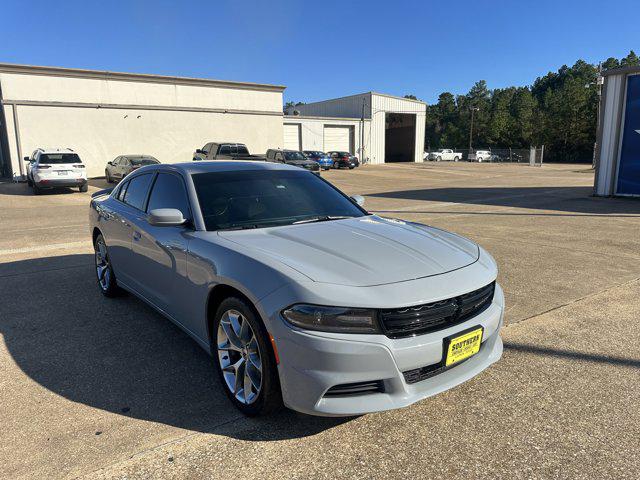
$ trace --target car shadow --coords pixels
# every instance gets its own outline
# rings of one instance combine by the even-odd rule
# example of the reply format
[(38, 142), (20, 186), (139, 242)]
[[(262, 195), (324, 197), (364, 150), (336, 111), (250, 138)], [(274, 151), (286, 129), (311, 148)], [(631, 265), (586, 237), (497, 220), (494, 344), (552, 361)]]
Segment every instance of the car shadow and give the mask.
[[(34, 196), (33, 189), (28, 186), (26, 182), (8, 182), (0, 184), (0, 195), (30, 196)], [(39, 194), (43, 196), (49, 195), (64, 194), (78, 194), (79, 192), (77, 188), (59, 187), (61, 188), (42, 189)]]
[[(391, 191), (367, 194), (368, 197), (463, 204), (511, 207), (526, 209), (543, 210), (572, 213), (593, 214), (640, 214), (640, 201), (636, 198), (613, 198), (593, 197), (593, 187), (574, 186), (562, 187), (475, 187), (433, 188)], [(385, 210), (384, 213), (393, 213), (393, 210)]]
[(71, 401), (120, 415), (161, 423), (184, 429), (226, 435), (245, 440), (278, 440), (310, 436), (350, 420), (307, 416), (286, 409), (266, 418), (245, 418), (229, 401), (213, 369), (212, 360), (194, 341), (169, 321), (131, 294), (112, 299), (104, 298), (96, 287), (92, 255), (78, 254), (11, 262), (0, 264), (0, 289), (5, 299), (0, 306), (0, 333), (13, 360), (22, 371), (44, 388)]

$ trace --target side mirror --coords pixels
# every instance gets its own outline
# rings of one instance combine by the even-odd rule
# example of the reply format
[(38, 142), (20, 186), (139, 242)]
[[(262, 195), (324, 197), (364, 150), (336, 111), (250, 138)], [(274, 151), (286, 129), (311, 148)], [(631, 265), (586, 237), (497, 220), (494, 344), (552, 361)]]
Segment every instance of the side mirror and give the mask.
[(107, 164), (113, 166), (113, 161), (108, 161)]
[(204, 154), (203, 150), (201, 149), (196, 149), (195, 153), (200, 154)]
[(30, 157), (24, 157), (24, 161), (26, 162), (30, 162), (31, 161)]
[(182, 225), (186, 222), (180, 210), (168, 208), (164, 208), (162, 209), (155, 209), (150, 212), (147, 217), (147, 222), (153, 226), (177, 226)]
[(363, 207), (365, 203), (365, 199), (363, 196), (359, 195), (354, 195), (350, 197), (358, 206)]

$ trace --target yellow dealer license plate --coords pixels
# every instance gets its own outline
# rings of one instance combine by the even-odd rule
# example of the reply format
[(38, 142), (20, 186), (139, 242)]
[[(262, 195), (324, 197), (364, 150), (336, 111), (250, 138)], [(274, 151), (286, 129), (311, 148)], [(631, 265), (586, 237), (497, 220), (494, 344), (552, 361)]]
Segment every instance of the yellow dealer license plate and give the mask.
[(446, 355), (445, 366), (448, 367), (468, 358), (478, 353), (481, 345), (483, 334), (483, 328), (479, 327), (457, 336), (450, 339), (447, 349)]

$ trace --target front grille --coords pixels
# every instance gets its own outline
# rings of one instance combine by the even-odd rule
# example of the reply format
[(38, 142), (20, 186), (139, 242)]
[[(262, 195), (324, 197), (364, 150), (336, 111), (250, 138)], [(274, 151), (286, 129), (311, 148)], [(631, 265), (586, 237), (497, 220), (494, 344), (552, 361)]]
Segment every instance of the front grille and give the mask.
[(488, 285), (477, 290), (452, 298), (426, 304), (398, 309), (386, 309), (379, 312), (380, 322), (385, 334), (391, 338), (400, 338), (419, 335), (443, 329), (463, 322), (487, 309), (492, 301), (495, 289), (495, 281)]
[(384, 392), (384, 383), (380, 380), (375, 381), (360, 382), (337, 385), (330, 388), (324, 395), (330, 397), (335, 396), (351, 396), (375, 393), (380, 393)]

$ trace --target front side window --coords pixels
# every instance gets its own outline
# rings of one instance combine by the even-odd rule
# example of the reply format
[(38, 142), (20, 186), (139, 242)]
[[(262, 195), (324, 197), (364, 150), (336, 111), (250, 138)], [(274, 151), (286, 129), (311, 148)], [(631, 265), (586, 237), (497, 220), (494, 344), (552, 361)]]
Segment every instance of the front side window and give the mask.
[(306, 171), (270, 170), (244, 170), (242, 171), (198, 173), (192, 175), (200, 206), (207, 230), (239, 229), (289, 225), (299, 222), (318, 220), (330, 220), (347, 217), (360, 217), (367, 214), (325, 181)]
[(152, 189), (149, 199), (147, 210), (149, 212), (155, 209), (170, 208), (180, 210), (185, 219), (191, 219), (191, 213), (187, 193), (182, 179), (176, 175), (168, 173), (160, 173), (157, 177)]
[(144, 210), (144, 204), (151, 181), (154, 176), (150, 173), (139, 175), (133, 178), (128, 182), (128, 186), (124, 195), (123, 202), (139, 210)]
[(42, 153), (39, 158), (39, 164), (67, 164), (82, 163), (78, 155), (74, 153), (47, 153), (49, 154)]

